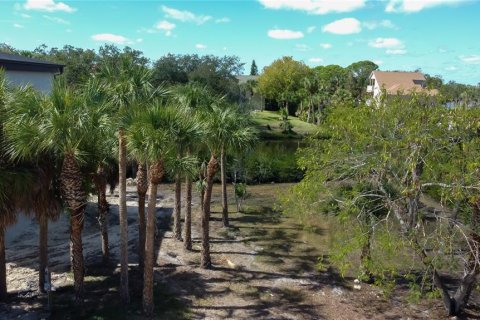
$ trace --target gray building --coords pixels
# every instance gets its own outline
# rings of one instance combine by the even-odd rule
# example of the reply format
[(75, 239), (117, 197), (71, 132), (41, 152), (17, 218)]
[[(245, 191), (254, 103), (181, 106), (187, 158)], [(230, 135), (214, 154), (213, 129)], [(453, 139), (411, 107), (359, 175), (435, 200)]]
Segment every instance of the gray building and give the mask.
[(30, 85), (39, 91), (47, 94), (51, 92), (52, 87), (55, 76), (63, 73), (64, 65), (54, 63), (37, 59), (30, 58), (12, 54), (0, 53), (0, 69), (4, 69), (8, 84), (16, 86), (21, 86)]

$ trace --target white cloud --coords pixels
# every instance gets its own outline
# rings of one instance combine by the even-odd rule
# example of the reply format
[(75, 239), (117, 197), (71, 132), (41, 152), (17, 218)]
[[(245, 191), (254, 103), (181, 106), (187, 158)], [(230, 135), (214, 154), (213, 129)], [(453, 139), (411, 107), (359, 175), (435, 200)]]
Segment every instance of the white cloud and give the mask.
[(23, 13), (21, 15), (22, 18), (27, 18), (25, 19), (31, 18), (31, 16), (27, 14)]
[(301, 51), (306, 51), (310, 50), (310, 47), (308, 45), (304, 44), (296, 44), (295, 47), (296, 50)]
[(166, 6), (162, 6), (162, 10), (166, 15), (167, 17), (184, 22), (192, 22), (197, 24), (198, 25), (204, 24), (206, 22), (212, 19), (212, 17), (210, 16), (201, 15), (197, 15), (189, 11), (183, 11), (172, 8)]
[(311, 58), (310, 57), (309, 62), (314, 63), (321, 63), (324, 61), (322, 60), (324, 59), (320, 58), (316, 57), (318, 58)]
[(16, 23), (15, 23), (12, 25), (16, 28), (24, 28), (24, 26), (20, 24)]
[(378, 48), (403, 48), (404, 46), (403, 42), (400, 40), (396, 38), (376, 38), (376, 39), (369, 42), (369, 46), (371, 47)]
[(143, 38), (137, 38), (136, 41), (138, 43), (142, 43), (143, 42)]
[(360, 21), (354, 18), (346, 18), (338, 20), (337, 20), (324, 26), (322, 29), (323, 32), (326, 32), (335, 34), (344, 35), (360, 33), (362, 29)]
[(312, 33), (314, 30), (315, 32), (316, 26), (311, 26), (307, 28), (307, 33)]
[(51, 16), (43, 15), (43, 19), (44, 18), (48, 20), (56, 23), (63, 24), (67, 25), (71, 23), (70, 22), (65, 20), (61, 18)]
[(258, 0), (265, 8), (278, 10), (279, 9), (295, 10), (302, 11), (306, 12), (310, 14), (326, 14), (332, 12), (350, 12), (360, 8), (364, 7), (366, 0)]
[(106, 42), (110, 42), (118, 44), (124, 44), (131, 43), (131, 41), (127, 38), (123, 36), (109, 33), (105, 33), (101, 34), (97, 34), (92, 36), (91, 38), (96, 41)]
[(480, 55), (463, 55), (459, 58), (464, 62), (468, 64), (480, 64)]
[(196, 48), (202, 50), (207, 48), (207, 46), (203, 44), (198, 43), (200, 44), (196, 44), (195, 47)]
[(418, 12), (428, 8), (445, 5), (449, 5), (453, 6), (470, 1), (470, 0), (414, 0), (390, 0), (387, 5), (385, 9), (386, 12)]
[(444, 69), (447, 71), (456, 71), (458, 68), (454, 66), (449, 66)]
[(320, 46), (324, 49), (328, 49), (332, 48), (332, 44), (328, 43), (321, 43)]
[(372, 30), (376, 29), (380, 27), (392, 29), (397, 29), (397, 27), (389, 20), (383, 20), (381, 21), (364, 21), (362, 25), (367, 29)]
[(402, 55), (407, 53), (406, 49), (405, 48), (405, 44), (400, 40), (396, 38), (383, 38), (379, 37), (374, 40), (372, 40), (367, 44), (371, 47), (375, 48), (386, 49), (385, 53), (387, 54), (394, 55)]
[(304, 37), (304, 35), (302, 32), (285, 29), (273, 29), (268, 31), (268, 36), (274, 39), (299, 39)]
[(65, 32), (70, 33), (72, 32), (72, 29), (69, 28), (65, 30)]
[(386, 52), (387, 54), (394, 55), (401, 55), (406, 54), (407, 51), (404, 49), (387, 49)]
[[(155, 28), (164, 32), (167, 37), (168, 37), (172, 35), (172, 30), (176, 28), (176, 25), (165, 20), (162, 20), (155, 25)], [(153, 33), (148, 31), (150, 30), (147, 30), (148, 33)]]
[(158, 32), (158, 30), (153, 28), (142, 28), (136, 31), (139, 33), (144, 33), (153, 34)]
[(216, 18), (215, 23), (228, 23), (232, 20), (229, 19), (231, 18), (225, 17), (217, 19)]
[(383, 61), (381, 60), (374, 60), (373, 62), (379, 66), (383, 64)]
[(24, 3), (24, 8), (27, 10), (33, 10), (51, 12), (61, 11), (71, 13), (75, 11), (76, 11), (76, 9), (71, 7), (68, 5), (62, 2), (56, 2), (53, 0), (27, 0), (25, 4)]
[(160, 30), (173, 30), (176, 26), (176, 25), (165, 20), (161, 20), (163, 21), (158, 22), (155, 27)]

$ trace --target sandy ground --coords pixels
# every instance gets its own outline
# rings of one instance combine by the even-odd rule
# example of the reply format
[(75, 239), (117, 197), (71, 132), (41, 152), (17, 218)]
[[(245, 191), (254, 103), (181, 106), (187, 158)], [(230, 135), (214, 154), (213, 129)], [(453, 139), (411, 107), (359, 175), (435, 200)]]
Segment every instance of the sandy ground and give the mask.
[[(312, 238), (275, 212), (265, 215), (236, 213), (232, 202), (230, 210), (231, 225), (229, 229), (222, 228), (219, 210), (219, 186), (214, 187), (213, 211), (211, 225), (213, 270), (203, 270), (199, 268), (199, 239), (200, 223), (197, 193), (193, 196), (194, 208), (193, 230), (194, 252), (183, 251), (182, 243), (174, 240), (169, 228), (173, 203), (173, 185), (160, 185), (157, 200), (157, 217), (161, 228), (156, 270), (156, 285), (166, 287), (186, 311), (182, 316), (166, 317), (160, 315), (160, 319), (373, 319), (443, 319), (443, 311), (438, 303), (423, 305), (407, 305), (404, 299), (393, 297), (389, 299), (382, 298), (380, 289), (363, 284), (360, 290), (353, 289), (353, 281), (343, 281), (332, 272), (319, 272), (315, 266), (322, 253), (312, 241), (326, 241), (326, 235), (320, 234)], [(38, 229), (36, 221), (23, 218), (16, 227), (9, 229), (7, 235), (8, 289), (13, 297), (10, 304), (0, 304), (0, 319), (38, 319), (47, 318), (41, 300), (37, 298), (37, 257)], [(51, 267), (53, 284), (58, 290), (72, 284), (73, 279), (69, 271), (69, 235), (68, 218), (65, 214), (49, 225), (49, 263)], [(88, 207), (83, 236), (87, 273), (101, 260), (101, 246), (97, 223), (95, 219), (95, 204), (93, 200)], [(127, 199), (129, 231), (129, 260), (133, 267), (137, 264), (136, 241), (138, 235), (137, 218), (137, 207), (135, 187), (129, 185)], [(111, 205), (109, 219), (109, 236), (112, 261), (118, 261), (119, 237), (117, 194), (108, 198)], [(272, 206), (276, 190), (270, 186), (256, 186), (249, 190), (254, 195), (256, 204), (265, 203), (266, 209)], [(142, 319), (138, 312), (124, 319)], [(25, 302), (17, 297), (29, 298)], [(56, 319), (64, 318), (57, 314)]]

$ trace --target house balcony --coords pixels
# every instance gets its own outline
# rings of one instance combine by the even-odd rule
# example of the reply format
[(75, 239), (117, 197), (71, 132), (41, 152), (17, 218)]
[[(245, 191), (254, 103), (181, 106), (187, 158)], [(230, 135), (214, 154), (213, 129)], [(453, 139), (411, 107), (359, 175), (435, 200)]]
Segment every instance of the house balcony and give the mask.
[(372, 85), (368, 85), (367, 87), (367, 91), (366, 89), (367, 93), (369, 93), (373, 92), (373, 86)]

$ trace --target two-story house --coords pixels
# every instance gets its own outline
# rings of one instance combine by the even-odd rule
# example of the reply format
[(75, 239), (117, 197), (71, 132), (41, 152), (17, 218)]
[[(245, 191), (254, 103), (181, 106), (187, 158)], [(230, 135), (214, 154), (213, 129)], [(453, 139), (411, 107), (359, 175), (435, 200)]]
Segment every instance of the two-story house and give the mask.
[(415, 92), (418, 93), (423, 93), (431, 96), (438, 94), (438, 90), (430, 90), (426, 88), (426, 78), (421, 72), (400, 72), (374, 71), (370, 74), (367, 89), (367, 93), (373, 93), (373, 101), (378, 101), (383, 94), (390, 95), (401, 95), (408, 96)]

